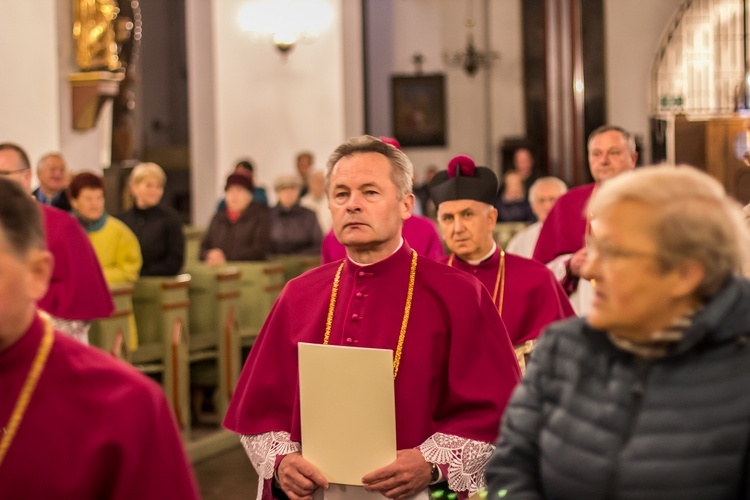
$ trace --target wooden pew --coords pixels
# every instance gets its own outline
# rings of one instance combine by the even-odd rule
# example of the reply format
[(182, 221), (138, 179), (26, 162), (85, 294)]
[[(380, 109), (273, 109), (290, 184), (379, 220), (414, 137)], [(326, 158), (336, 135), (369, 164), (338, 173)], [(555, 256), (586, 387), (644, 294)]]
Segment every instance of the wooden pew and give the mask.
[(284, 281), (285, 283), (308, 271), (321, 265), (321, 259), (320, 255), (284, 255), (282, 256), (274, 256), (271, 260), (279, 263), (284, 266)]
[(235, 262), (229, 263), (241, 271), (241, 287), (240, 306), (238, 314), (239, 330), (242, 347), (250, 347), (255, 340), (269, 312), (285, 283), (285, 269), (282, 263), (271, 261), (265, 262), (260, 261), (256, 262)]
[(90, 344), (110, 353), (111, 355), (129, 362), (131, 357), (131, 351), (130, 347), (133, 343), (130, 338), (133, 309), (132, 299), (133, 285), (128, 283), (109, 286), (115, 309), (109, 317), (92, 321), (89, 333), (89, 340)]
[(187, 273), (174, 277), (142, 277), (133, 286), (133, 304), (139, 339), (139, 348), (131, 354), (131, 361), (138, 370), (159, 379), (185, 439), (190, 439), (189, 361), (188, 357), (189, 341), (189, 288), (191, 277)]
[[(240, 270), (233, 266), (214, 268), (201, 264), (192, 264), (187, 270), (192, 276), (189, 289), (190, 307), (189, 357), (191, 365), (191, 383), (202, 386), (211, 385), (217, 388), (215, 395), (216, 411), (221, 418), (226, 412), (228, 404), (234, 391), (241, 367), (238, 322), (240, 291)], [(207, 369), (205, 361), (212, 361)]]

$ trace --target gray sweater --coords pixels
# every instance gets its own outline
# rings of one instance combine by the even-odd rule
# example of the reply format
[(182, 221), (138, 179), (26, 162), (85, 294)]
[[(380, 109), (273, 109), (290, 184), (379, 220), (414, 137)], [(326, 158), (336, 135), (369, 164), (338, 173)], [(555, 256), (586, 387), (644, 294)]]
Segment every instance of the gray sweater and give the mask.
[(696, 315), (684, 338), (664, 359), (644, 361), (614, 347), (604, 332), (590, 329), (581, 318), (553, 324), (542, 337), (533, 354), (522, 384), (517, 388), (504, 415), (498, 446), (487, 467), (489, 498), (528, 499), (630, 499), (637, 500), (690, 499), (750, 499), (750, 444), (750, 281), (735, 277)]

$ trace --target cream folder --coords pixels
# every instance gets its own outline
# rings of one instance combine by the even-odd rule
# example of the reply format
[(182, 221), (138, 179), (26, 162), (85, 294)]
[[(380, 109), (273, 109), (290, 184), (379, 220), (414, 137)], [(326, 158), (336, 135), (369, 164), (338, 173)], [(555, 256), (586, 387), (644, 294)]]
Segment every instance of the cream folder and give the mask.
[(357, 348), (316, 344), (298, 343), (299, 361), (302, 455), (320, 470), (329, 482), (347, 485), (360, 485), (363, 476), (394, 461), (396, 457), (396, 442), (393, 361), (393, 350)]

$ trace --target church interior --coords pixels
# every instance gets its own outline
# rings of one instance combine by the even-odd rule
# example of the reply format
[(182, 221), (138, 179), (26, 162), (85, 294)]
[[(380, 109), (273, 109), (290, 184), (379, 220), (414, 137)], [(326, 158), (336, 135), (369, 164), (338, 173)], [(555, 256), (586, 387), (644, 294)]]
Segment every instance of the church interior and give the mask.
[[(113, 214), (131, 207), (126, 180), (139, 162), (156, 162), (167, 174), (163, 202), (181, 214), (186, 240), (185, 273), (173, 278), (149, 278), (111, 289), (117, 312), (92, 328), (92, 343), (129, 362), (161, 384), (175, 413), (205, 499), (251, 498), (257, 479), (234, 434), (219, 427), (245, 358), (267, 314), (286, 282), (320, 263), (318, 256), (296, 256), (208, 269), (198, 263), (199, 244), (237, 160), (253, 159), (255, 184), (266, 188), (275, 205), (274, 179), (296, 173), (295, 160), (299, 152), (309, 150), (319, 171), (337, 145), (358, 134), (396, 138), (414, 166), (416, 183), (422, 183), (431, 168), (444, 169), (455, 155), (466, 155), (503, 177), (519, 147), (531, 150), (537, 174), (558, 177), (572, 187), (591, 182), (587, 161), (587, 136), (602, 124), (618, 125), (634, 134), (640, 165), (689, 164), (715, 177), (742, 206), (750, 202), (750, 169), (743, 156), (750, 148), (750, 70), (748, 0), (295, 0), (109, 0), (5, 0), (0, 18), (0, 58), (5, 74), (0, 83), (0, 140), (25, 147), (34, 165), (45, 153), (60, 152), (72, 173), (91, 170), (104, 176), (106, 211)], [(117, 10), (107, 20), (111, 39), (91, 41), (81, 35), (81, 4), (97, 3)], [(131, 352), (123, 338), (135, 313), (140, 346)], [(262, 9), (279, 9), (275, 17)]]

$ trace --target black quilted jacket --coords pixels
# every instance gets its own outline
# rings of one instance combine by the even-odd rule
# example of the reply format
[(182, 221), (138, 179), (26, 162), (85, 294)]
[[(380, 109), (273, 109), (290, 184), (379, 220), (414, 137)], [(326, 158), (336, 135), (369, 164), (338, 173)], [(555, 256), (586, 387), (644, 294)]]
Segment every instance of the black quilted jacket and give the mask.
[(750, 467), (748, 458), (750, 439), (750, 281), (735, 277), (697, 314), (684, 339), (665, 358), (648, 363), (614, 347), (603, 332), (588, 328), (582, 318), (554, 324), (542, 337), (533, 354), (522, 384), (517, 388), (504, 415), (499, 441), (487, 469), (489, 498), (528, 499), (618, 499), (649, 500), (682, 499), (750, 499)]

